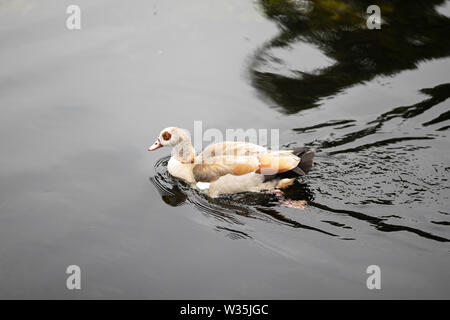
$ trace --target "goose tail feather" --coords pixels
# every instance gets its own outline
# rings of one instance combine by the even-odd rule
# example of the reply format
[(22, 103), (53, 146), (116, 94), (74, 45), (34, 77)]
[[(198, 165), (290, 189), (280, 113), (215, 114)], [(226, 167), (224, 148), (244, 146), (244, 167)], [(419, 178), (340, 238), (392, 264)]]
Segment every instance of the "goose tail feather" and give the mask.
[(294, 178), (300, 176), (306, 176), (311, 169), (313, 165), (313, 161), (315, 153), (307, 147), (299, 147), (292, 150), (292, 153), (297, 156), (301, 159), (298, 165), (294, 168), (286, 172), (278, 174), (272, 175), (267, 175), (264, 177), (264, 181), (268, 181), (276, 178), (281, 179), (290, 178)]
[(308, 148), (306, 147), (305, 147), (294, 148), (293, 153), (297, 156), (301, 158), (301, 159), (299, 163), (296, 168), (292, 169), (292, 171), (293, 171), (301, 176), (308, 174), (312, 167), (315, 154), (315, 153)]

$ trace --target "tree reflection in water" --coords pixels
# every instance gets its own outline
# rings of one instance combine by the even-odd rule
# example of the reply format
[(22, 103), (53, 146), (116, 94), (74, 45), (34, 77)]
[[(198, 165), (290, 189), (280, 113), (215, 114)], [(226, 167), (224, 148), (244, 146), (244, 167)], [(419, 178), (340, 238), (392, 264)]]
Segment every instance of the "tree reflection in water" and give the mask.
[[(250, 72), (252, 84), (262, 96), (275, 103), (283, 113), (290, 114), (318, 106), (323, 98), (337, 94), (344, 89), (372, 79), (376, 76), (389, 76), (407, 69), (414, 69), (420, 61), (448, 56), (450, 52), (450, 19), (436, 12), (436, 6), (444, 3), (444, 0), (418, 1), (378, 1), (377, 5), (381, 8), (382, 26), (380, 30), (369, 30), (366, 25), (366, 9), (373, 1), (356, 0), (352, 1), (336, 0), (317, 0), (313, 1), (297, 0), (260, 0), (259, 4), (266, 16), (277, 23), (281, 30), (278, 35), (263, 45), (255, 54), (250, 65)], [(314, 46), (335, 62), (331, 65), (311, 71), (294, 70), (288, 75), (277, 72), (277, 68), (266, 70), (270, 65), (286, 63), (274, 54), (274, 50), (295, 50), (294, 46), (302, 43)]]

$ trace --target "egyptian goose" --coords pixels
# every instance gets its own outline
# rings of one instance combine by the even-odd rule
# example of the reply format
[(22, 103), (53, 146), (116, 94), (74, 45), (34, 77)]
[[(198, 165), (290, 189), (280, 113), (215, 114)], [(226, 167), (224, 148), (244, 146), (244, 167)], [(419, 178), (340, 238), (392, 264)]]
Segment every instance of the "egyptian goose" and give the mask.
[(229, 141), (213, 144), (205, 148), (203, 152), (196, 156), (189, 135), (182, 129), (174, 127), (169, 127), (161, 131), (157, 141), (147, 150), (152, 151), (168, 145), (173, 148), (172, 155), (168, 163), (168, 173), (202, 190), (207, 190), (209, 196), (214, 198), (222, 194), (229, 194), (248, 191), (253, 192), (284, 188), (292, 184), (296, 177), (306, 175), (313, 165), (314, 152), (305, 147), (290, 150), (272, 151), (261, 146), (246, 142), (239, 142)]

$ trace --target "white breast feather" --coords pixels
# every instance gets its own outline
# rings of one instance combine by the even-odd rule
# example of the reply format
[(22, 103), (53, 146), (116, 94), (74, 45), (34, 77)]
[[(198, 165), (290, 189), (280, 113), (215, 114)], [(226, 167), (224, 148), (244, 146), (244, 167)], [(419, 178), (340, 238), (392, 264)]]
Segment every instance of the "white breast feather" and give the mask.
[(195, 183), (195, 181), (192, 170), (192, 165), (190, 164), (184, 164), (177, 160), (173, 157), (171, 157), (168, 163), (168, 170), (170, 174), (176, 177), (184, 180), (188, 182), (189, 183)]

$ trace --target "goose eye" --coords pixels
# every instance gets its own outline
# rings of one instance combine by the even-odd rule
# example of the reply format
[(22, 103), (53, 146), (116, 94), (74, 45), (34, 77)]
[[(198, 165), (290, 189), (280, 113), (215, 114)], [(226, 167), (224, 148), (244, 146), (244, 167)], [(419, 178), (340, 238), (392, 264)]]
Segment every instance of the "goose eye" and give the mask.
[(169, 132), (165, 131), (162, 133), (163, 140), (164, 139), (166, 141), (170, 140), (171, 138), (171, 134)]

